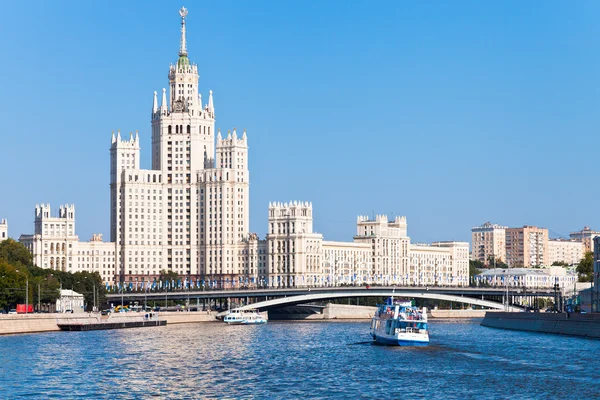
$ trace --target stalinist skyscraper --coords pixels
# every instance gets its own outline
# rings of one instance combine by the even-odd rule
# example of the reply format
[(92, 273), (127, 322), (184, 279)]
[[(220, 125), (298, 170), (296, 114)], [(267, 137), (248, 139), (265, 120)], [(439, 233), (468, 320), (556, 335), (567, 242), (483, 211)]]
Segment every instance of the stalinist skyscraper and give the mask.
[(115, 243), (117, 280), (128, 282), (152, 281), (163, 270), (170, 270), (195, 281), (206, 280), (222, 282), (238, 279), (243, 272), (242, 250), (249, 231), (249, 182), (247, 137), (245, 131), (239, 138), (235, 128), (223, 138), (220, 132), (215, 133), (215, 107), (211, 90), (204, 104), (199, 88), (199, 67), (188, 59), (186, 36), (186, 19), (188, 11), (183, 7), (179, 12), (181, 19), (181, 35), (178, 61), (169, 67), (169, 89), (162, 88), (160, 107), (155, 90), (151, 114), (152, 136), (152, 170), (140, 170), (140, 144), (137, 132), (124, 139), (119, 132), (112, 135), (111, 156), (111, 241)]

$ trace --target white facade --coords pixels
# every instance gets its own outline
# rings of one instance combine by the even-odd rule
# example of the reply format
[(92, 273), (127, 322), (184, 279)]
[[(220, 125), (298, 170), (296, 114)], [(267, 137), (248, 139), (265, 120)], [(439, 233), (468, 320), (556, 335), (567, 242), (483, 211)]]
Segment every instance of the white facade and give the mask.
[(0, 242), (6, 240), (8, 237), (8, 224), (6, 219), (2, 219), (1, 221), (0, 219)]
[(34, 235), (21, 235), (19, 241), (24, 244), (32, 254), (34, 264), (41, 268), (57, 270), (68, 272), (75, 272), (75, 264), (74, 257), (79, 239), (75, 232), (75, 209), (74, 205), (60, 205), (58, 216), (54, 217), (51, 216), (51, 208), (49, 204), (42, 204), (35, 207)]
[(371, 245), (367, 243), (350, 242), (322, 241), (323, 257), (323, 271), (324, 283), (335, 286), (340, 285), (346, 285), (372, 283), (372, 273), (373, 269), (372, 258), (373, 253)]
[(56, 302), (56, 312), (61, 313), (69, 312), (78, 313), (84, 313), (84, 297), (82, 294), (69, 290), (61, 289), (59, 298)]
[(548, 268), (511, 268), (503, 269), (499, 268), (487, 270), (476, 276), (476, 281), (477, 285), (488, 285), (494, 287), (513, 287), (538, 288), (553, 288), (555, 284), (558, 284), (562, 290), (568, 293), (573, 291), (574, 286), (578, 279), (576, 274), (568, 271), (562, 267), (550, 267)]
[(224, 139), (218, 131), (215, 144), (215, 110), (212, 91), (209, 91), (208, 102), (203, 104), (198, 85), (198, 66), (188, 60), (185, 34), (187, 10), (182, 8), (180, 49), (177, 63), (169, 67), (169, 93), (163, 88), (160, 108), (155, 91), (151, 115), (152, 133), (152, 170), (141, 170), (139, 165), (140, 153), (138, 134), (125, 141), (113, 134), (111, 149), (111, 239), (116, 245), (119, 281), (148, 281), (158, 276), (161, 270), (172, 270), (180, 275), (219, 282), (237, 282), (245, 279), (243, 256), (249, 231), (249, 188), (248, 149), (246, 132), (239, 138), (234, 128)]
[(568, 240), (552, 239), (548, 241), (548, 250), (549, 258), (548, 262), (550, 266), (555, 262), (565, 262), (570, 265), (574, 265), (579, 264), (584, 255), (584, 245), (581, 241), (573, 240)]
[(267, 243), (267, 282), (270, 287), (287, 287), (307, 285), (311, 284), (318, 285), (323, 281), (323, 273), (322, 234), (313, 232), (312, 203), (295, 201), (288, 203), (269, 203), (268, 231), (266, 239)]
[(471, 258), (482, 262), (486, 265), (490, 265), (490, 258), (503, 261), (506, 261), (505, 231), (508, 227), (486, 222), (482, 226), (472, 227), (472, 237)]
[(468, 286), (469, 268), (469, 244), (466, 242), (435, 242), (430, 245), (418, 244), (410, 244), (410, 272), (403, 277), (403, 282), (409, 285), (414, 285), (421, 286), (425, 285), (448, 286)]
[(371, 279), (375, 282), (382, 284), (389, 284), (394, 280), (409, 274), (409, 249), (410, 239), (407, 235), (407, 227), (406, 218), (398, 216), (393, 221), (389, 221), (386, 215), (377, 215), (374, 220), (370, 220), (367, 216), (361, 216), (357, 217), (357, 233), (354, 237), (354, 242), (361, 243), (370, 244), (372, 248), (372, 261), (373, 267)]
[(115, 271), (115, 243), (102, 242), (102, 234), (95, 234), (89, 242), (81, 242), (75, 232), (75, 205), (60, 205), (58, 216), (51, 217), (51, 208), (49, 204), (36, 205), (35, 211), (34, 234), (30, 235), (21, 235), (19, 240), (32, 254), (34, 264), (41, 268), (57, 270), (72, 273), (86, 271), (99, 273), (105, 283), (110, 283), (114, 281)]
[(104, 283), (113, 283), (116, 271), (115, 256), (115, 245), (111, 242), (102, 242), (102, 234), (94, 234), (89, 242), (78, 242), (75, 247), (76, 251), (74, 256), (75, 260), (74, 265), (73, 272), (98, 272)]

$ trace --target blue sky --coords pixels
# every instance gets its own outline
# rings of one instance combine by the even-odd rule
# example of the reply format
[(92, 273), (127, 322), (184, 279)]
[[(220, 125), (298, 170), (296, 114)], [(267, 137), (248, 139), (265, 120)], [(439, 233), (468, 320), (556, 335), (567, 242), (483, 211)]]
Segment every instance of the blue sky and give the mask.
[[(213, 89), (218, 126), (223, 132), (235, 127), (249, 131), (251, 228), (262, 237), (266, 231), (268, 201), (312, 200), (316, 227), (329, 240), (352, 240), (357, 214), (407, 215), (409, 235), (413, 241), (470, 240), (470, 227), (489, 221), (517, 227), (526, 224), (548, 227), (552, 236), (565, 235), (586, 225), (600, 230), (600, 217), (594, 206), (600, 190), (593, 182), (598, 165), (595, 151), (599, 146), (600, 2), (444, 1), (410, 2), (312, 1), (188, 2), (188, 49), (191, 61), (198, 63), (203, 98)], [(0, 218), (8, 218), (11, 237), (32, 231), (35, 203), (76, 204), (77, 232), (83, 241), (97, 231), (109, 240), (109, 152), (111, 132), (119, 128), (122, 133), (139, 130), (142, 144), (142, 168), (150, 168), (150, 115), (153, 92), (167, 86), (168, 64), (176, 61), (179, 42), (178, 2), (57, 2), (0, 2), (0, 115), (2, 119)]]

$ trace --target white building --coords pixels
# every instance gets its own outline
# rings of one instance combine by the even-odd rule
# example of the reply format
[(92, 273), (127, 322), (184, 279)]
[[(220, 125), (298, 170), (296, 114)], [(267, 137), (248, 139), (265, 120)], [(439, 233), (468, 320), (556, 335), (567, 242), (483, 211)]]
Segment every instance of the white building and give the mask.
[(34, 234), (26, 234), (20, 236), (19, 241), (25, 245), (33, 255), (33, 260), (34, 264), (41, 268), (46, 268), (68, 272), (74, 272), (74, 258), (76, 245), (79, 239), (75, 232), (75, 209), (74, 205), (60, 205), (58, 216), (54, 217), (51, 214), (51, 208), (49, 204), (42, 204), (35, 206)]
[(488, 285), (494, 287), (513, 287), (536, 288), (553, 288), (555, 284), (559, 284), (560, 289), (568, 293), (573, 291), (574, 286), (577, 281), (577, 274), (568, 271), (562, 267), (551, 267), (549, 268), (511, 268), (503, 269), (499, 268), (486, 270), (476, 276), (476, 283), (479, 285)]
[(494, 259), (504, 261), (506, 260), (505, 235), (506, 226), (503, 226), (486, 222), (482, 226), (472, 227), (472, 237), (471, 258), (482, 262), (486, 265), (490, 265), (490, 259)]
[(102, 234), (95, 234), (89, 242), (80, 242), (75, 230), (75, 205), (60, 205), (58, 216), (51, 217), (51, 208), (49, 204), (42, 204), (35, 207), (34, 234), (21, 235), (19, 240), (32, 254), (34, 264), (41, 268), (57, 270), (72, 273), (86, 271), (99, 273), (105, 283), (113, 283), (115, 275), (115, 243), (102, 242)]
[(98, 272), (104, 283), (110, 283), (114, 282), (116, 270), (115, 257), (115, 245), (111, 242), (103, 242), (102, 238), (102, 234), (94, 234), (89, 242), (77, 242), (75, 247), (76, 251), (74, 257), (74, 265), (73, 272), (81, 272), (85, 271), (92, 272)]
[(402, 278), (406, 284), (421, 286), (425, 285), (448, 286), (468, 286), (469, 270), (469, 244), (466, 242), (434, 242), (430, 245), (426, 244), (411, 244), (409, 249), (410, 259), (410, 272)]
[(248, 149), (246, 132), (240, 138), (234, 128), (224, 139), (218, 131), (215, 144), (215, 110), (212, 91), (209, 91), (208, 102), (203, 104), (198, 85), (199, 77), (198, 66), (189, 61), (186, 44), (186, 9), (181, 8), (181, 36), (179, 57), (175, 65), (169, 67), (169, 93), (163, 88), (160, 108), (155, 91), (151, 115), (152, 129), (152, 170), (140, 170), (140, 150), (138, 133), (127, 140), (113, 134), (111, 149), (111, 239), (116, 245), (118, 280), (127, 282), (150, 280), (158, 276), (161, 270), (170, 270), (192, 279), (225, 282), (245, 280), (243, 253), (249, 233), (249, 188)]
[(269, 203), (269, 220), (267, 238), (267, 281), (269, 286), (282, 287), (299, 286), (323, 282), (323, 263), (322, 244), (323, 238), (322, 234), (313, 232), (312, 203), (295, 201), (288, 203)]
[(71, 312), (76, 313), (80, 313), (84, 312), (84, 297), (83, 295), (72, 290), (61, 289), (59, 298), (56, 302), (56, 312), (61, 313)]
[(8, 224), (6, 219), (2, 219), (1, 221), (0, 219), (0, 242), (7, 239), (8, 237)]
[(600, 236), (600, 232), (592, 229), (588, 226), (585, 226), (582, 230), (570, 233), (570, 238), (574, 240), (581, 241), (583, 245), (584, 252), (595, 252), (594, 242), (595, 243), (594, 239)]
[(549, 266), (556, 262), (565, 262), (570, 265), (574, 265), (579, 264), (584, 255), (584, 245), (581, 241), (575, 240), (551, 239), (548, 242)]
[(387, 216), (383, 215), (377, 215), (374, 220), (370, 220), (367, 216), (361, 216), (357, 217), (357, 233), (354, 237), (354, 242), (368, 244), (372, 247), (373, 268), (371, 280), (376, 283), (385, 284), (396, 282), (402, 277), (410, 273), (409, 266), (409, 249), (410, 239), (407, 235), (407, 227), (406, 218), (398, 216), (392, 221), (388, 220)]

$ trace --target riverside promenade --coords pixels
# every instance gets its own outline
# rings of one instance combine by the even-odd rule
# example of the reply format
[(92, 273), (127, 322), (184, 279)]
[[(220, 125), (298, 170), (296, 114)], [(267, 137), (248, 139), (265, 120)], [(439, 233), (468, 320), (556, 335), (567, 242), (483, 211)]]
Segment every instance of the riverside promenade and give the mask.
[[(89, 318), (95, 318), (100, 314), (88, 313), (52, 313), (48, 314), (22, 314), (0, 315), (0, 335), (49, 332), (60, 330), (57, 324), (57, 319), (63, 320), (81, 320)], [(197, 312), (162, 312), (158, 313), (160, 319), (165, 319), (169, 325), (174, 324), (194, 323), (203, 322), (216, 322), (216, 312), (199, 311)], [(131, 318), (139, 318), (140, 313), (118, 313), (118, 317)]]
[(482, 322), (481, 326), (504, 329), (547, 333), (600, 339), (600, 314), (590, 314), (572, 313), (569, 315), (565, 313), (525, 313), (487, 312)]

